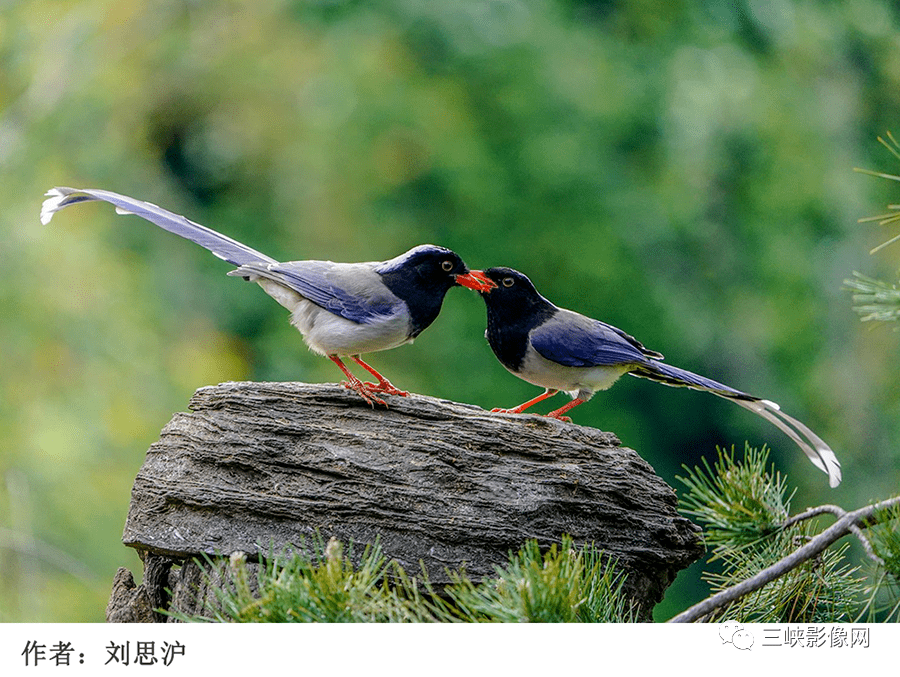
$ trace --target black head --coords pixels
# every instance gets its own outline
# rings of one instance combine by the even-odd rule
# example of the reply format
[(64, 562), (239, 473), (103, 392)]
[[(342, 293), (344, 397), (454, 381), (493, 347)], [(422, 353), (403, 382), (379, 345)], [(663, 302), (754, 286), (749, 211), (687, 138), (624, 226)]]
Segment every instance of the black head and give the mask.
[(471, 276), (469, 269), (459, 256), (451, 250), (440, 246), (425, 244), (416, 247), (394, 258), (379, 265), (375, 271), (394, 283), (401, 281), (411, 289), (415, 288), (416, 292), (426, 289), (431, 292), (439, 291), (443, 294), (453, 286), (467, 282)]
[(542, 315), (556, 307), (539, 293), (529, 278), (521, 272), (505, 267), (494, 267), (483, 271), (483, 275), (495, 284), (496, 288), (492, 289), (488, 292), (481, 292), (487, 307), (489, 316), (493, 315), (499, 320), (508, 322), (521, 321), (525, 318), (529, 318), (537, 313)]
[(478, 290), (489, 287), (487, 283), (471, 272), (459, 256), (450, 249), (434, 245), (427, 244), (418, 246), (376, 267), (376, 272), (380, 274), (384, 283), (395, 295), (406, 303), (412, 319), (411, 336), (416, 336), (434, 321), (439, 313), (446, 292), (453, 286), (462, 285)]
[(558, 308), (538, 293), (531, 281), (522, 273), (513, 269), (504, 267), (496, 267), (482, 271), (485, 277), (496, 284), (496, 288), (482, 294), (487, 310), (487, 327), (486, 336), (492, 349), (500, 361), (513, 371), (518, 371), (527, 350), (529, 333), (536, 327), (542, 324), (556, 313)]

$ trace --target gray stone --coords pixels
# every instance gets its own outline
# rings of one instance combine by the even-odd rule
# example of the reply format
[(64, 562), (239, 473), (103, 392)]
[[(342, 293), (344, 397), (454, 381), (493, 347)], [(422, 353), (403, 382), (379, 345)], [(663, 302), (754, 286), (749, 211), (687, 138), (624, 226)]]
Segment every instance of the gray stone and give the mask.
[(355, 394), (336, 384), (268, 383), (228, 383), (198, 389), (190, 403), (191, 413), (177, 413), (150, 448), (134, 483), (123, 541), (141, 552), (145, 563), (144, 592), (158, 607), (169, 603), (168, 589), (180, 601), (191, 597), (182, 587), (199, 576), (169, 569), (202, 554), (225, 557), (239, 550), (255, 557), (335, 536), (359, 551), (378, 538), (386, 555), (415, 575), (423, 562), (433, 583), (441, 585), (450, 581), (445, 570), (464, 568), (473, 581), (489, 575), (529, 538), (549, 547), (567, 533), (578, 543), (594, 543), (628, 572), (626, 588), (647, 615), (677, 574), (702, 554), (698, 528), (677, 512), (675, 492), (655, 474), (650, 465), (610, 433), (533, 415), (492, 414), (478, 407), (418, 395), (385, 397), (390, 408), (368, 406)]

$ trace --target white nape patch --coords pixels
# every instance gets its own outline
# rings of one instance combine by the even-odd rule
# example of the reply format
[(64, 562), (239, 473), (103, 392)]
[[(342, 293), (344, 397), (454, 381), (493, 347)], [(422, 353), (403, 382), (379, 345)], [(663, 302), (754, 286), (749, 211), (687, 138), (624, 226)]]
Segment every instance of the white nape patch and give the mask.
[(451, 253), (449, 249), (431, 244), (423, 244), (415, 247), (393, 258), (383, 262), (375, 268), (377, 273), (382, 274), (392, 272), (401, 268), (405, 265), (408, 260), (416, 255), (424, 252), (447, 253)]
[(780, 411), (780, 406), (776, 403), (772, 401), (768, 400), (760, 400), (760, 402), (769, 407), (775, 410)]

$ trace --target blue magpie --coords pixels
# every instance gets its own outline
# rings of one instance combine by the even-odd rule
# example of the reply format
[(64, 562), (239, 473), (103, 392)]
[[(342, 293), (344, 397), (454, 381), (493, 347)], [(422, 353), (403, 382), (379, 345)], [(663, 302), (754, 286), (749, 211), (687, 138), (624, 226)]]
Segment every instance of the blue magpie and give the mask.
[(664, 355), (646, 348), (637, 340), (618, 328), (555, 305), (541, 295), (526, 275), (510, 268), (495, 267), (483, 271), (485, 277), (497, 284), (495, 289), (480, 291), (487, 308), (486, 339), (501, 364), (513, 374), (532, 384), (545, 388), (544, 393), (512, 409), (493, 409), (494, 412), (518, 414), (535, 404), (562, 391), (571, 395), (572, 401), (547, 415), (561, 420), (570, 421), (564, 414), (574, 407), (590, 399), (595, 391), (607, 389), (621, 376), (627, 373), (671, 386), (679, 386), (709, 392), (729, 400), (763, 417), (787, 434), (804, 452), (815, 466), (828, 475), (830, 486), (835, 487), (841, 482), (841, 466), (831, 448), (805, 425), (782, 412), (777, 404), (745, 393), (702, 376), (661, 362)]
[[(301, 333), (310, 350), (332, 360), (348, 379), (341, 384), (355, 391), (368, 403), (386, 404), (378, 393), (408, 396), (361, 359), (360, 354), (390, 349), (411, 342), (437, 318), (446, 292), (457, 284), (479, 291), (486, 291), (494, 285), (478, 271), (470, 271), (460, 257), (450, 249), (428, 244), (418, 246), (392, 259), (383, 262), (343, 263), (316, 260), (280, 262), (224, 235), (152, 204), (105, 190), (57, 187), (48, 191), (41, 212), (41, 221), (46, 225), (57, 211), (74, 204), (91, 201), (105, 201), (115, 206), (117, 213), (137, 215), (168, 231), (198, 244), (237, 268), (227, 273), (254, 282), (291, 313), (291, 322)], [(348, 370), (340, 357), (348, 357), (372, 374), (378, 383), (363, 382)]]

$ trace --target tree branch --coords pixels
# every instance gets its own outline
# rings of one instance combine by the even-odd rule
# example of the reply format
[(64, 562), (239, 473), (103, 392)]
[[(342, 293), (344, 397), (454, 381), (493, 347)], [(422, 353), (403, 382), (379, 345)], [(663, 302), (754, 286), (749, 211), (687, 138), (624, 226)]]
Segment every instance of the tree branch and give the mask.
[[(825, 513), (838, 514), (839, 518), (833, 525), (816, 536), (803, 546), (783, 559), (741, 583), (721, 591), (713, 595), (672, 618), (667, 622), (694, 622), (706, 616), (716, 609), (723, 607), (745, 595), (755, 591), (792, 570), (804, 562), (816, 556), (842, 537), (850, 533), (860, 536), (862, 527), (871, 526), (875, 523), (872, 518), (879, 511), (900, 505), (900, 495), (847, 513), (837, 506), (822, 506), (802, 513), (786, 521), (782, 526), (786, 527), (803, 519), (807, 519)], [(863, 535), (863, 544), (870, 556), (880, 562), (867, 540)]]

